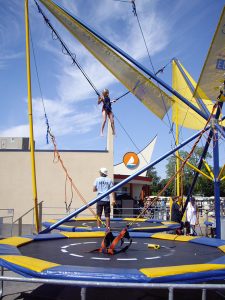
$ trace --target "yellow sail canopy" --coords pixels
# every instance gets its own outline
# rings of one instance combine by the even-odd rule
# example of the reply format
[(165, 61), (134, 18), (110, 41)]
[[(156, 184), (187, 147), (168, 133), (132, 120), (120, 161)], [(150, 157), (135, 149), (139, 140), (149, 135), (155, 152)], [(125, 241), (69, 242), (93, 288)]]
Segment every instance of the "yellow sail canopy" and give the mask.
[[(198, 130), (204, 128), (206, 121), (202, 117), (191, 109), (176, 97), (173, 95), (174, 102), (172, 108), (172, 118), (173, 122), (182, 126), (189, 128)], [(195, 106), (198, 108), (200, 108), (196, 100), (193, 96), (193, 92), (188, 85), (183, 75), (179, 69), (179, 68), (174, 60), (172, 63), (172, 85), (174, 89), (187, 99)], [(202, 93), (203, 97), (203, 102), (210, 112), (211, 112), (213, 105), (212, 101), (209, 100), (206, 95)], [(178, 62), (183, 71), (194, 88), (196, 88), (196, 83), (184, 67)]]
[(162, 120), (172, 103), (172, 98), (163, 91), (142, 73), (138, 70), (114, 50), (100, 39), (96, 37), (96, 35), (86, 28), (80, 20), (79, 21), (53, 2), (49, 0), (40, 0), (53, 15), (77, 38), (110, 72), (131, 92), (150, 110)]
[(210, 47), (208, 53), (207, 57), (200, 76), (195, 93), (196, 96), (202, 98), (202, 91), (204, 91), (211, 100), (216, 100), (219, 94), (220, 87), (223, 83), (225, 70), (225, 6), (221, 16), (215, 33)]

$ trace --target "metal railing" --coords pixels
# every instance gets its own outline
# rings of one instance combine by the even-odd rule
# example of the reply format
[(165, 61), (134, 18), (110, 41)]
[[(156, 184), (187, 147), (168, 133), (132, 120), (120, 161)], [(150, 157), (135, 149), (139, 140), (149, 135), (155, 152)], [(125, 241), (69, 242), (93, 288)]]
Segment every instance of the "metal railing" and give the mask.
[[(34, 207), (33, 207), (30, 209), (17, 219), (14, 221), (13, 222), (13, 230), (15, 234), (21, 236), (26, 227), (27, 227), (26, 230), (30, 231), (25, 233), (33, 233), (34, 230), (35, 232), (34, 217)], [(43, 201), (42, 201), (38, 203), (39, 221), (39, 225), (40, 229), (42, 225), (42, 216), (43, 214), (42, 209), (43, 205)], [(23, 221), (25, 217), (26, 217), (31, 214), (32, 214), (32, 224), (30, 224), (27, 226), (25, 225)]]
[(212, 290), (217, 291), (221, 290), (225, 290), (225, 284), (188, 284), (182, 283), (178, 284), (166, 283), (125, 283), (111, 282), (89, 281), (75, 280), (71, 280), (63, 279), (65, 280), (55, 279), (46, 279), (34, 278), (12, 277), (8, 277), (4, 276), (4, 271), (1, 266), (0, 287), (0, 298), (4, 297), (3, 296), (3, 282), (6, 281), (27, 283), (48, 284), (58, 285), (73, 286), (80, 287), (81, 300), (86, 300), (86, 295), (87, 289), (91, 287), (94, 288), (111, 288), (116, 289), (114, 288), (133, 289), (139, 289), (166, 290), (168, 291), (168, 300), (174, 300), (174, 290), (185, 290), (186, 295), (189, 291), (197, 290), (201, 290), (201, 299), (206, 300), (207, 295), (207, 291)]
[(4, 237), (7, 236), (12, 236), (13, 227), (14, 209), (0, 209), (0, 236)]

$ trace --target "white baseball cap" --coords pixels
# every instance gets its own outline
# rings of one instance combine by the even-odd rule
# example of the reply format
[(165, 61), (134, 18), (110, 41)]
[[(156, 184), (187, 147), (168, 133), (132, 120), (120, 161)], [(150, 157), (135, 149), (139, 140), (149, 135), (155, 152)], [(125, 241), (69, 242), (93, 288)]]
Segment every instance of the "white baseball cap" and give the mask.
[(108, 174), (108, 170), (106, 168), (102, 167), (102, 169), (101, 167), (99, 171), (102, 175), (103, 174), (107, 176)]

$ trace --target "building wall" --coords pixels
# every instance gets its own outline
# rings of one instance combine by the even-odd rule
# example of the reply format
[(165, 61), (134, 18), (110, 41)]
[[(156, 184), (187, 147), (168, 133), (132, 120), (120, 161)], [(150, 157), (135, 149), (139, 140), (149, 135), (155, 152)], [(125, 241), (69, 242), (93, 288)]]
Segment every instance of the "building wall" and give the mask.
[[(0, 150), (0, 204), (1, 208), (8, 209), (15, 208), (15, 214), (14, 220), (21, 216), (34, 206), (31, 179), (31, 171), (30, 154), (28, 151), (10, 150)], [(87, 201), (94, 199), (96, 194), (92, 192), (94, 179), (99, 176), (98, 170), (102, 167), (106, 167), (109, 171), (109, 176), (113, 179), (113, 144), (112, 135), (108, 134), (107, 151), (73, 151), (59, 152), (68, 171), (79, 191)], [(60, 164), (53, 162), (53, 151), (35, 151), (38, 201), (44, 201), (44, 207), (62, 207), (62, 210), (56, 209), (58, 213), (65, 213), (65, 174)], [(83, 203), (74, 191), (72, 207), (75, 208), (81, 207)], [(70, 200), (71, 195), (69, 181), (67, 185), (68, 203)], [(29, 224), (33, 221), (30, 213), (28, 218), (25, 218), (25, 223)], [(51, 209), (44, 209), (44, 212), (51, 213)], [(89, 211), (85, 213), (90, 213)]]

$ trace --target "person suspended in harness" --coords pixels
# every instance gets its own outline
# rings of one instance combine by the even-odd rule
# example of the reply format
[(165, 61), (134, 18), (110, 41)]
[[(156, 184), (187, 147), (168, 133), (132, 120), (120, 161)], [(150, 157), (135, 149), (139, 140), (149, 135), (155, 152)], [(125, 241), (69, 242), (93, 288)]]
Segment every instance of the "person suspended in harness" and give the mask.
[(107, 115), (109, 119), (110, 119), (112, 131), (112, 134), (115, 135), (115, 134), (114, 116), (112, 110), (111, 103), (114, 103), (116, 100), (111, 101), (109, 95), (109, 91), (108, 89), (104, 89), (101, 96), (99, 96), (98, 100), (98, 104), (103, 103), (102, 110), (102, 115), (103, 117), (101, 129), (101, 136), (103, 136), (104, 128), (106, 123), (107, 117)]

